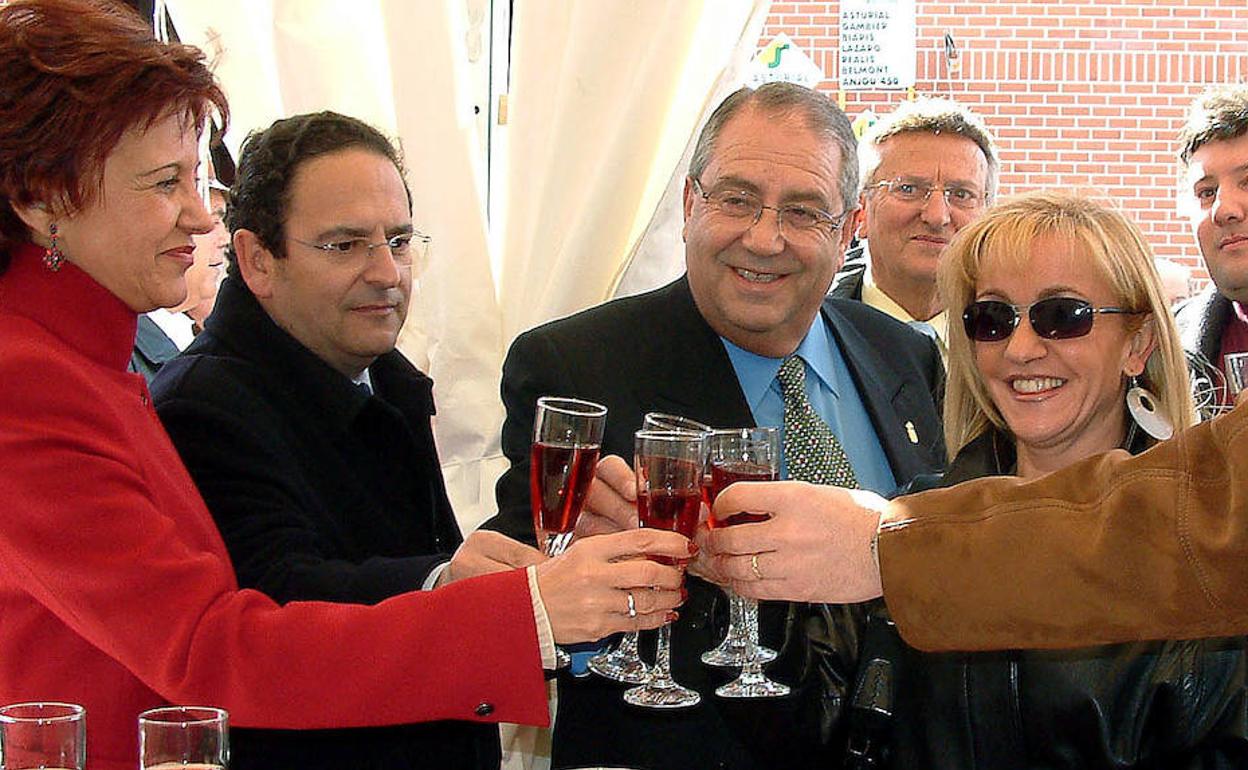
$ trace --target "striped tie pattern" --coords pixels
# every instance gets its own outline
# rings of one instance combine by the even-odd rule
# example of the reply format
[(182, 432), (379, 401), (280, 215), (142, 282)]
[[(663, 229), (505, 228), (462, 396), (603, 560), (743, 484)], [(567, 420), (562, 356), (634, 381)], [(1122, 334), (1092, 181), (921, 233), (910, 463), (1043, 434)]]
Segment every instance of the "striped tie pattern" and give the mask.
[(777, 377), (781, 387), (784, 405), (784, 450), (790, 478), (817, 484), (827, 484), (857, 489), (858, 483), (847, 454), (828, 425), (817, 414), (806, 395), (805, 384), (805, 364), (799, 356), (793, 354), (783, 362)]

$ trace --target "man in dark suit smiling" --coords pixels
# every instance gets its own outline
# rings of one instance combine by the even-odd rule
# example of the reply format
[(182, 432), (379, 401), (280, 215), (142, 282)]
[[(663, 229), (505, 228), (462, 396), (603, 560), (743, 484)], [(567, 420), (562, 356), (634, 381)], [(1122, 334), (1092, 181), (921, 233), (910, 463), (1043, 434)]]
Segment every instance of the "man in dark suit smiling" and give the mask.
[[(812, 460), (786, 447), (783, 463), (792, 476), (820, 481), (794, 471), (812, 464), (831, 469), (885, 495), (917, 473), (934, 470), (944, 462), (936, 400), (943, 374), (933, 342), (862, 303), (825, 298), (853, 230), (858, 182), (854, 135), (844, 114), (822, 94), (787, 83), (733, 93), (711, 116), (695, 148), (684, 190), (686, 276), (654, 292), (617, 300), (527, 332), (514, 342), (504, 366), (502, 391), (507, 413), (501, 442), (513, 465), (496, 487), (500, 514), (489, 526), (532, 541), (527, 478), (534, 403), (542, 395), (576, 396), (597, 401), (610, 408), (602, 453), (632, 458), (632, 436), (648, 410), (675, 413), (718, 427), (775, 425), (794, 435), (793, 414), (815, 414), (803, 424), (825, 437), (824, 454)], [(648, 711), (620, 705), (620, 687), (599, 679), (562, 679), (553, 757), (554, 767), (608, 764), (651, 768), (804, 766), (821, 760), (804, 739), (834, 726), (842, 704), (829, 688), (816, 688), (823, 704), (800, 708), (809, 692), (775, 700), (724, 701), (710, 694), (729, 674), (704, 667), (698, 656), (717, 642), (713, 611), (720, 592), (704, 581), (689, 579), (689, 597), (673, 634), (675, 679), (702, 692), (702, 704), (681, 712)], [(814, 681), (800, 613), (788, 604), (763, 608), (763, 642), (784, 648), (774, 670), (792, 684)], [(852, 673), (856, 626), (836, 607), (824, 613), (825, 639), (846, 663), (832, 679)]]
[[(375, 129), (349, 116), (326, 112), (288, 117), (247, 138), (227, 214), (232, 235), (229, 274), (206, 328), (181, 356), (164, 365), (151, 390), (157, 411), (213, 515), (242, 587), (258, 589), (279, 603), (310, 601), (375, 604), (405, 592), (426, 590), (426, 604), (409, 621), (430, 629), (416, 656), (432, 661), (471, 660), (489, 668), (495, 644), (507, 663), (487, 685), (458, 694), (450, 677), (428, 676), (420, 698), (448, 709), (439, 721), (353, 729), (298, 730), (234, 729), (230, 767), (356, 770), (433, 767), (497, 770), (500, 762), (497, 716), (514, 713), (517, 688), (527, 685), (530, 724), (544, 721), (546, 688), (534, 663), (555, 667), (554, 641), (592, 639), (639, 623), (655, 628), (679, 600), (680, 572), (649, 561), (618, 557), (653, 550), (637, 541), (666, 535), (666, 556), (690, 554), (690, 543), (673, 533), (625, 532), (579, 544), (555, 559), (491, 531), (462, 537), (447, 497), (432, 432), (433, 382), (395, 349), (426, 239), (414, 229), (410, 199), (396, 147)], [(499, 590), (487, 578), (476, 581), (481, 598), (446, 585), (498, 571), (513, 582)], [(666, 590), (633, 594), (629, 590), (657, 584)]]

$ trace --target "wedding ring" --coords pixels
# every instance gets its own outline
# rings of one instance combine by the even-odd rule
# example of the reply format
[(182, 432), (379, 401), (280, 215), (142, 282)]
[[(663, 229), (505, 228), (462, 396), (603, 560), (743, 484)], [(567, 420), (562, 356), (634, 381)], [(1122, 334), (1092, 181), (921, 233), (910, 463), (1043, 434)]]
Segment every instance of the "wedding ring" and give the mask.
[(754, 554), (751, 556), (750, 563), (751, 569), (756, 579), (760, 581), (764, 579), (764, 577), (760, 569), (758, 560), (759, 554)]
[(627, 614), (630, 619), (634, 619), (637, 617), (637, 613), (634, 596), (631, 591), (626, 592), (627, 602)]

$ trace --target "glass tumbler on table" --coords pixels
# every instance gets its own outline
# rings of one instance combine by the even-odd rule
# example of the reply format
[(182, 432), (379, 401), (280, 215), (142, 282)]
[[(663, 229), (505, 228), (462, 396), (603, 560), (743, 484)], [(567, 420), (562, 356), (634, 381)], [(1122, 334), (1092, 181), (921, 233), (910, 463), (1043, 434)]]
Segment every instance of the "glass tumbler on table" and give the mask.
[(228, 713), (219, 707), (171, 706), (147, 710), (139, 715), (140, 770), (223, 770), (228, 766), (229, 756), (228, 727)]
[(77, 704), (54, 702), (23, 702), (0, 707), (0, 770), (84, 770), (86, 762), (85, 708)]
[[(705, 434), (671, 431), (643, 431), (635, 433), (634, 471), (636, 475), (638, 514), (641, 527), (674, 531), (691, 538), (698, 522), (702, 500), (702, 487), (706, 461)], [(625, 691), (624, 700), (632, 705), (660, 708), (676, 708), (696, 705), (702, 699), (698, 693), (676, 683), (671, 676), (670, 657), (671, 625), (660, 626), (655, 663), (648, 682)], [(667, 557), (651, 557), (659, 561), (669, 563)]]
[[(537, 399), (530, 471), (531, 506), (538, 545), (547, 556), (560, 555), (570, 543), (596, 469), (607, 412), (604, 406), (583, 400), (548, 396)], [(566, 652), (557, 649), (557, 667), (566, 667), (571, 661)]]

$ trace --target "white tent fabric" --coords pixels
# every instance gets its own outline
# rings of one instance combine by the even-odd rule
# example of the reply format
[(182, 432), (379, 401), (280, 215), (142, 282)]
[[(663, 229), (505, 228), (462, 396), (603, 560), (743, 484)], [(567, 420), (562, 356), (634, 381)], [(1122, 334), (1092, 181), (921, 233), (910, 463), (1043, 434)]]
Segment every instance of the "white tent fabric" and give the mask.
[[(518, 3), (513, 30), (510, 143), (512, 148), (508, 177), (502, 302), (507, 336), (612, 297), (623, 265), (647, 227), (735, 51), (741, 46), (752, 54), (769, 2), (708, 2)], [(678, 242), (666, 244), (676, 253)]]
[[(683, 192), (686, 173), (697, 138), (695, 130), (703, 125), (719, 102), (751, 79), (750, 66), (756, 52), (756, 46), (770, 12), (770, 3), (754, 3), (736, 42), (728, 38), (725, 30), (703, 30), (711, 38), (693, 43), (691, 47), (705, 54), (731, 44), (731, 51), (720, 51), (713, 59), (724, 63), (716, 80), (704, 97), (702, 113), (694, 119), (680, 159), (675, 165), (660, 199), (642, 233), (631, 240), (632, 250), (617, 270), (608, 296), (614, 297), (635, 294), (666, 284), (684, 272), (683, 233)], [(640, 207), (637, 225), (649, 207)], [(657, 166), (652, 183), (658, 182), (661, 167)], [(647, 188), (647, 200), (653, 191)], [(680, 134), (672, 130), (673, 139)], [(705, 87), (704, 80), (697, 85)]]
[(401, 0), (169, 0), (169, 10), (182, 39), (208, 50), (231, 101), (232, 121), (227, 143), (236, 154), (246, 133), (287, 115), (330, 108), (366, 120), (401, 142), (409, 172), (416, 227), (434, 237), (427, 271), (420, 278), (400, 347), (416, 364), (434, 376), (439, 413), (436, 428), (452, 502), (466, 531), (490, 513), (493, 478), (481, 480), (482, 462), (501, 463), (497, 435), (501, 417), (497, 387), (503, 346), (500, 317), (489, 259), (484, 211), (484, 160), (469, 86), (474, 74), (465, 47), (468, 24), (464, 2), (409, 2)]
[[(657, 266), (633, 260), (627, 291), (647, 289), (680, 272), (678, 228), (672, 226), (671, 196), (689, 140), (710, 105), (740, 80), (741, 63), (754, 52), (769, 0), (597, 0), (590, 2), (527, 0), (514, 5), (510, 122), (495, 134), (508, 148), (494, 172), (495, 195), (505, 195), (501, 291), (496, 291), (487, 238), (483, 141), (471, 107), (490, 98), (472, 91), (486, 62), (469, 54), (468, 14), (481, 15), (485, 0), (166, 0), (180, 37), (207, 50), (230, 97), (233, 119), (227, 142), (236, 154), (246, 132), (288, 114), (329, 108), (365, 119), (403, 142), (414, 200), (416, 224), (435, 238), (431, 258), (399, 346), (436, 381), (437, 435), (453, 504), (466, 530), (493, 513), (493, 482), (507, 465), (498, 448), (498, 377), (507, 344), (521, 330), (611, 298), (633, 253), (656, 259)], [(656, 219), (655, 210), (667, 190), (666, 214)]]
[[(246, 132), (298, 112), (333, 109), (365, 120), (402, 141), (417, 226), (434, 237), (429, 269), (421, 277), (399, 348), (435, 378), (439, 414), (435, 427), (452, 502), (466, 531), (493, 513), (493, 482), (507, 466), (497, 443), (502, 416), (498, 385), (503, 354), (514, 335), (532, 326), (611, 298), (619, 288), (632, 293), (657, 286), (681, 271), (679, 189), (694, 132), (717, 101), (742, 82), (771, 0), (522, 0), (513, 6), (510, 123), (496, 131), (495, 195), (505, 195), (501, 242), (501, 291), (496, 290), (485, 215), (484, 143), (471, 105), (487, 104), (492, 95), (475, 92), (489, 62), (472, 50), (482, 37), (468, 18), (481, 19), (486, 0), (165, 0), (180, 38), (208, 51), (232, 104), (232, 123), (226, 141), (236, 156)], [(503, 730), (506, 768), (549, 768), (549, 732)]]

